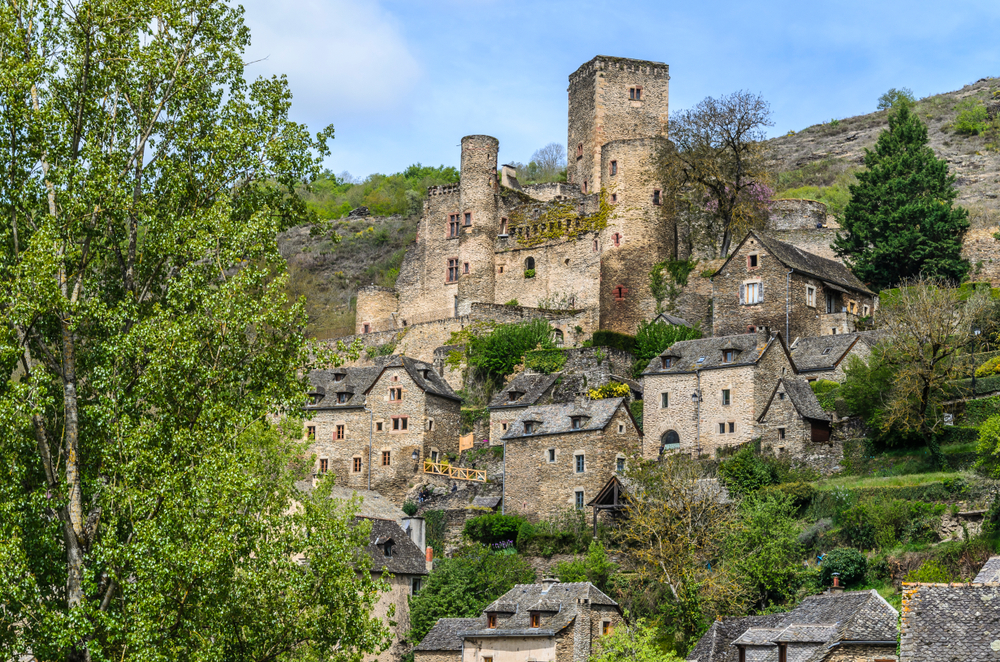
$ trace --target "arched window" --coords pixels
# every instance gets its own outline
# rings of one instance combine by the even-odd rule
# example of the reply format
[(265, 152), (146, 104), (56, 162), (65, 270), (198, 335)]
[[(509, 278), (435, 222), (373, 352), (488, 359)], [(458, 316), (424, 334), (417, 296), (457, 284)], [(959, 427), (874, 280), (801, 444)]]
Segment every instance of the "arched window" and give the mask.
[(587, 180), (584, 180), (583, 182), (582, 189), (582, 193), (586, 194), (587, 192)]
[(668, 450), (673, 450), (680, 447), (680, 442), (678, 433), (673, 430), (669, 430), (661, 435), (661, 445), (660, 454), (662, 454)]
[(531, 270), (535, 269), (535, 262), (534, 258), (529, 256), (525, 261), (525, 270)]
[(501, 218), (500, 226), (500, 230), (499, 235), (507, 235), (507, 226), (508, 218)]
[(563, 331), (559, 329), (554, 329), (554, 340), (555, 344), (561, 346), (564, 342), (564, 335)]
[(583, 154), (583, 144), (581, 141), (577, 146), (576, 155), (578, 159), (582, 158)]

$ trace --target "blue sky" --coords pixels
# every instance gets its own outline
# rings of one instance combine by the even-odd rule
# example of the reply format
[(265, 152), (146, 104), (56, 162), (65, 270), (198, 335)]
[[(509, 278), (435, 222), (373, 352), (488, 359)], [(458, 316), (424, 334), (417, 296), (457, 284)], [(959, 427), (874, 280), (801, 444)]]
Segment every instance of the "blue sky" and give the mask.
[(941, 2), (878, 0), (770, 2), (610, 0), (606, 2), (491, 0), (252, 0), (243, 4), (252, 35), (250, 75), (287, 74), (294, 95), (293, 118), (315, 131), (332, 123), (337, 131), (326, 166), (335, 172), (350, 171), (355, 177), (400, 171), (411, 163), (458, 165), (460, 138), (480, 132), (500, 139), (500, 162), (528, 160), (534, 150), (550, 142), (566, 143), (567, 75), (597, 54), (661, 61), (671, 65), (670, 110), (688, 108), (704, 98), (743, 89), (760, 93), (772, 104), (775, 136), (828, 120), (872, 112), (879, 95), (891, 87), (909, 87), (920, 97), (957, 89), (982, 77), (1000, 75), (1000, 1)]

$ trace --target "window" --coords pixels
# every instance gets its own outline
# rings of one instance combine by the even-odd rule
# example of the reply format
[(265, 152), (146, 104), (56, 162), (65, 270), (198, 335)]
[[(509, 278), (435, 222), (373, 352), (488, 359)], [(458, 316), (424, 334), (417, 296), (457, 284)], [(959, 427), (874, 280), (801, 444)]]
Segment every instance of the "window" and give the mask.
[(524, 424), (524, 434), (533, 434), (536, 429), (536, 422), (530, 421), (526, 421)]
[(354, 457), (353, 460), (353, 473), (360, 473), (362, 470), (362, 461), (360, 457)]
[(734, 361), (736, 354), (736, 350), (732, 349), (726, 349), (722, 351), (723, 357), (723, 363), (731, 363)]
[(747, 328), (747, 333), (750, 334), (756, 333), (757, 329), (756, 327), (752, 325), (748, 325)]
[(504, 271), (504, 266), (502, 265), (500, 265), (498, 269), (498, 272), (503, 275)]
[(470, 265), (468, 262), (464, 262), (463, 265), (463, 274), (469, 274), (470, 272)]
[(865, 304), (863, 307), (863, 314), (864, 316), (868, 316), (870, 311), (870, 309), (869, 305)]
[(816, 291), (815, 287), (807, 286), (806, 289), (806, 302), (807, 306), (814, 307), (816, 306)]
[(610, 175), (613, 176), (617, 175), (618, 169), (617, 161), (613, 160), (610, 163)]
[(385, 450), (382, 453), (382, 466), (391, 466), (391, 451)]
[(617, 195), (616, 193), (612, 193), (611, 196), (611, 202), (612, 204), (616, 204), (617, 202)]
[(502, 422), (501, 425), (502, 431), (507, 431), (508, 429), (508, 422)]
[(447, 264), (447, 277), (446, 282), (457, 282), (459, 274), (458, 271), (458, 259), (448, 259)]
[(641, 101), (641, 97), (642, 89), (641, 87), (632, 87), (629, 91), (629, 99), (633, 101)]
[(672, 357), (661, 357), (661, 365), (662, 369), (669, 369), (672, 365)]
[(619, 301), (624, 300), (627, 290), (624, 286), (617, 286), (613, 288), (614, 299)]
[(747, 256), (747, 268), (758, 268), (758, 254), (752, 254)]
[(391, 540), (385, 543), (383, 546), (384, 557), (391, 558), (393, 554), (393, 549), (394, 545)]
[(623, 424), (619, 424), (618, 427), (618, 433), (620, 434), (625, 432), (625, 425)]
[(383, 422), (379, 421), (380, 422), (376, 422), (376, 431), (382, 432), (383, 430)]
[(345, 437), (345, 425), (341, 424), (336, 425), (335, 434), (335, 440), (343, 440)]
[(578, 143), (576, 151), (576, 157), (577, 159), (581, 159), (583, 155), (583, 143), (581, 142), (582, 143)]
[(402, 400), (402, 388), (389, 388), (389, 401), (397, 401)]
[(433, 431), (434, 429), (434, 420), (432, 419), (428, 419), (427, 424), (427, 430), (429, 431)]
[(718, 425), (719, 429), (719, 434), (725, 434), (725, 423), (720, 422)]
[(530, 628), (540, 628), (540, 614), (537, 612), (530, 612)]
[(369, 323), (364, 323), (363, 326), (363, 334), (367, 334), (371, 332), (371, 328)]
[(491, 656), (484, 656), (483, 658), (483, 662), (493, 662), (493, 657)]
[(762, 283), (758, 282), (750, 282), (743, 284), (742, 289), (745, 289), (744, 303), (750, 305), (762, 302)]
[(571, 430), (579, 430), (581, 426), (581, 417), (571, 417)]
[(594, 238), (593, 243), (593, 252), (597, 252), (599, 251), (599, 247), (598, 240)]
[(559, 329), (555, 329), (553, 334), (554, 336), (554, 341), (556, 345), (560, 346), (564, 344), (564, 335), (563, 331)]
[(661, 194), (660, 190), (654, 190), (653, 193), (653, 199), (652, 201), (654, 205), (660, 205), (661, 203)]
[(327, 458), (321, 458), (319, 461), (319, 474), (326, 474), (328, 471), (329, 463)]
[(507, 228), (508, 218), (501, 218), (499, 235), (507, 235)]
[(350, 393), (343, 392), (337, 394), (337, 400), (338, 404), (343, 404), (347, 403), (350, 397)]
[(680, 447), (680, 442), (678, 433), (674, 430), (669, 430), (662, 435), (661, 436), (661, 454), (666, 450), (672, 450)]
[(458, 237), (460, 231), (459, 227), (460, 223), (458, 214), (451, 214), (449, 217), (449, 228), (448, 237), (451, 238)]
[(609, 636), (612, 632), (612, 625), (610, 621), (603, 621), (601, 627), (602, 636)]
[(515, 402), (523, 396), (523, 392), (513, 391), (508, 391), (508, 402)]
[(614, 233), (612, 239), (615, 247), (619, 247), (621, 243), (621, 234), (619, 233)]
[(668, 408), (669, 402), (669, 396), (667, 392), (661, 393), (660, 404), (661, 408)]
[(705, 362), (706, 358), (705, 356), (700, 356), (695, 363), (700, 364)]
[(581, 489), (575, 492), (575, 508), (578, 510), (582, 510), (584, 507), (584, 493)]
[[(487, 613), (487, 627), (494, 630), (497, 626), (497, 617), (495, 613)], [(484, 662), (489, 659), (492, 662), (492, 658), (484, 658)]]
[(786, 437), (786, 428), (781, 427), (777, 429), (778, 437), (779, 440), (784, 440)]
[(620, 473), (625, 470), (625, 458), (619, 456), (616, 460), (616, 471)]
[(307, 429), (307, 437), (310, 441), (315, 440), (316, 431), (316, 427), (314, 426), (308, 426)]
[(587, 180), (584, 180), (582, 186), (582, 193), (586, 194), (587, 192)]
[(731, 389), (723, 389), (721, 393), (722, 395), (722, 405), (727, 406), (731, 404)]
[(334, 382), (342, 382), (345, 376), (343, 373), (336, 373), (334, 376)]
[(464, 215), (464, 225), (467, 226), (471, 226), (471, 219), (472, 215), (471, 212), (465, 212)]
[(548, 463), (554, 463), (556, 458), (556, 451), (553, 447), (547, 450)]
[(824, 349), (822, 353), (824, 355), (829, 355), (833, 348), (832, 347), (828, 347)]
[(728, 431), (730, 434), (735, 433), (735, 422), (728, 422)]
[(583, 473), (585, 470), (585, 454), (579, 454), (575, 456), (575, 469), (576, 473)]
[(529, 270), (535, 270), (535, 261), (533, 257), (527, 257), (525, 260), (525, 268), (526, 272)]
[(417, 595), (420, 591), (422, 587), (422, 578), (418, 577), (411, 577), (411, 595)]
[(392, 431), (407, 431), (408, 427), (408, 417), (392, 417)]

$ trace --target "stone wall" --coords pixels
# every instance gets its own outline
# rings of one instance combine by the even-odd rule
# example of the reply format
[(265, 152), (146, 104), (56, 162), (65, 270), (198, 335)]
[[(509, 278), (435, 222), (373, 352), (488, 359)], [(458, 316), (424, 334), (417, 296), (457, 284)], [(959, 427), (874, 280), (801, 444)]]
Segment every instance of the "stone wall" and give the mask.
[(798, 199), (779, 199), (772, 204), (767, 223), (767, 230), (772, 231), (801, 230), (814, 230), (827, 224), (827, 210), (825, 204), (814, 200)]
[(493, 243), (498, 231), (498, 199), (499, 185), (496, 178), (499, 141), (491, 136), (476, 135), (463, 137), (461, 144), (461, 167), (460, 210), (463, 224), (459, 242), (459, 260), (460, 276), (458, 282), (458, 314), (468, 314), (472, 302), (495, 302), (495, 277)]
[[(510, 514), (518, 512), (531, 520), (550, 519), (567, 509), (575, 508), (575, 495), (577, 491), (584, 491), (584, 503), (589, 502), (615, 473), (618, 457), (627, 458), (639, 453), (641, 446), (641, 431), (636, 428), (624, 407), (619, 407), (604, 431), (587, 431), (517, 438), (506, 442), (506, 512)], [(584, 454), (584, 472), (577, 474), (575, 456)], [(550, 463), (548, 457), (548, 449), (555, 449), (555, 461)]]
[(371, 285), (358, 289), (357, 297), (356, 334), (396, 330), (400, 325), (395, 319), (399, 303), (395, 289)]
[[(364, 662), (400, 662), (411, 649), (411, 645), (407, 641), (410, 625), (409, 597), (411, 592), (411, 575), (382, 576), (380, 572), (373, 572), (372, 576), (376, 579), (383, 579), (389, 584), (389, 590), (381, 595), (373, 610), (373, 615), (389, 627), (392, 634), (392, 642), (389, 648), (378, 655), (364, 655)], [(390, 610), (394, 608), (394, 613), (390, 616)]]
[(977, 282), (990, 282), (992, 287), (1000, 287), (1000, 243), (993, 236), (1000, 228), (994, 226), (986, 229), (971, 229), (967, 232), (963, 242), (962, 256), (969, 261), (971, 266), (970, 277)]
[(424, 651), (414, 650), (414, 662), (461, 662), (461, 651)]

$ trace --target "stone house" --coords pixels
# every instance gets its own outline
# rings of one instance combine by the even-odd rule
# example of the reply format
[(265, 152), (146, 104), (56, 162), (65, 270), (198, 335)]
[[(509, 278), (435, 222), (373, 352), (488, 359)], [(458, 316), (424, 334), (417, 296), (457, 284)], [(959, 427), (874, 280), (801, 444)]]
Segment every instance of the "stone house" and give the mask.
[(449, 454), (457, 454), (460, 429), (460, 399), (430, 364), (399, 356), (377, 360), (374, 366), (313, 371), (309, 376), (311, 403), (305, 407), (306, 431), (312, 441), (309, 451), (315, 455), (314, 475), (334, 473), (338, 485), (378, 491), (399, 505), (416, 476), (422, 473), (423, 460), (439, 461)]
[(809, 253), (793, 245), (779, 241), (762, 232), (751, 230), (737, 246), (723, 265), (712, 277), (713, 293), (713, 335), (720, 336), (751, 332), (761, 327), (783, 331), (787, 339), (856, 332), (856, 320), (871, 315), (875, 308), (875, 295), (840, 262)]
[(588, 582), (574, 583), (561, 583), (554, 579), (546, 579), (541, 583), (516, 586), (485, 608), (484, 613), (475, 619), (440, 619), (415, 650), (415, 662), (547, 662), (586, 662), (594, 649), (594, 644), (600, 637), (610, 634), (622, 621), (622, 613), (617, 603)]
[(993, 556), (989, 559), (972, 583), (941, 584), (919, 583), (904, 583), (899, 662), (970, 662), (1000, 659), (1000, 557)]
[(639, 454), (642, 447), (642, 432), (629, 411), (624, 397), (594, 400), (578, 397), (572, 402), (527, 407), (514, 420), (502, 438), (505, 448), (504, 473), (505, 479), (504, 492), (505, 512), (519, 512), (531, 519), (551, 518), (568, 509), (582, 510), (616, 472), (624, 470), (628, 458)]
[(842, 382), (844, 378), (844, 371), (848, 364), (848, 357), (855, 356), (866, 361), (877, 338), (873, 332), (856, 332), (854, 333), (798, 338), (789, 348), (792, 359), (800, 375), (809, 382), (821, 379)]
[(651, 459), (668, 450), (700, 455), (713, 454), (720, 448), (742, 445), (755, 438), (755, 427), (780, 378), (795, 375), (796, 370), (780, 333), (770, 334), (762, 330), (757, 333), (699, 339), (678, 342), (651, 360), (643, 374), (643, 423), (645, 430), (644, 457)]
[(505, 387), (496, 393), (488, 406), (490, 421), (490, 445), (502, 444), (501, 439), (508, 430), (511, 423), (529, 406), (551, 402), (553, 389), (559, 377), (559, 373), (545, 374), (522, 372), (514, 377)]
[(722, 625), (710, 629), (687, 658), (689, 662), (824, 662), (896, 662), (897, 626), (899, 613), (875, 591), (840, 592), (837, 588), (823, 594), (807, 597), (793, 611), (776, 615), (779, 619), (761, 618), (761, 623), (746, 628), (734, 639), (730, 639), (748, 619), (723, 619), (722, 624), (741, 620), (737, 627)]
[(788, 376), (779, 380), (757, 422), (757, 436), (761, 441), (761, 449), (778, 455), (785, 454), (799, 461), (825, 472), (832, 469), (831, 463), (838, 463), (843, 455), (841, 443), (832, 441), (831, 414), (823, 410), (809, 384), (803, 379)]
[(710, 628), (700, 639), (697, 644), (688, 654), (687, 662), (740, 662), (740, 650), (731, 644), (750, 628), (774, 628), (785, 618), (785, 614), (769, 614), (743, 617), (728, 618), (714, 621)]

